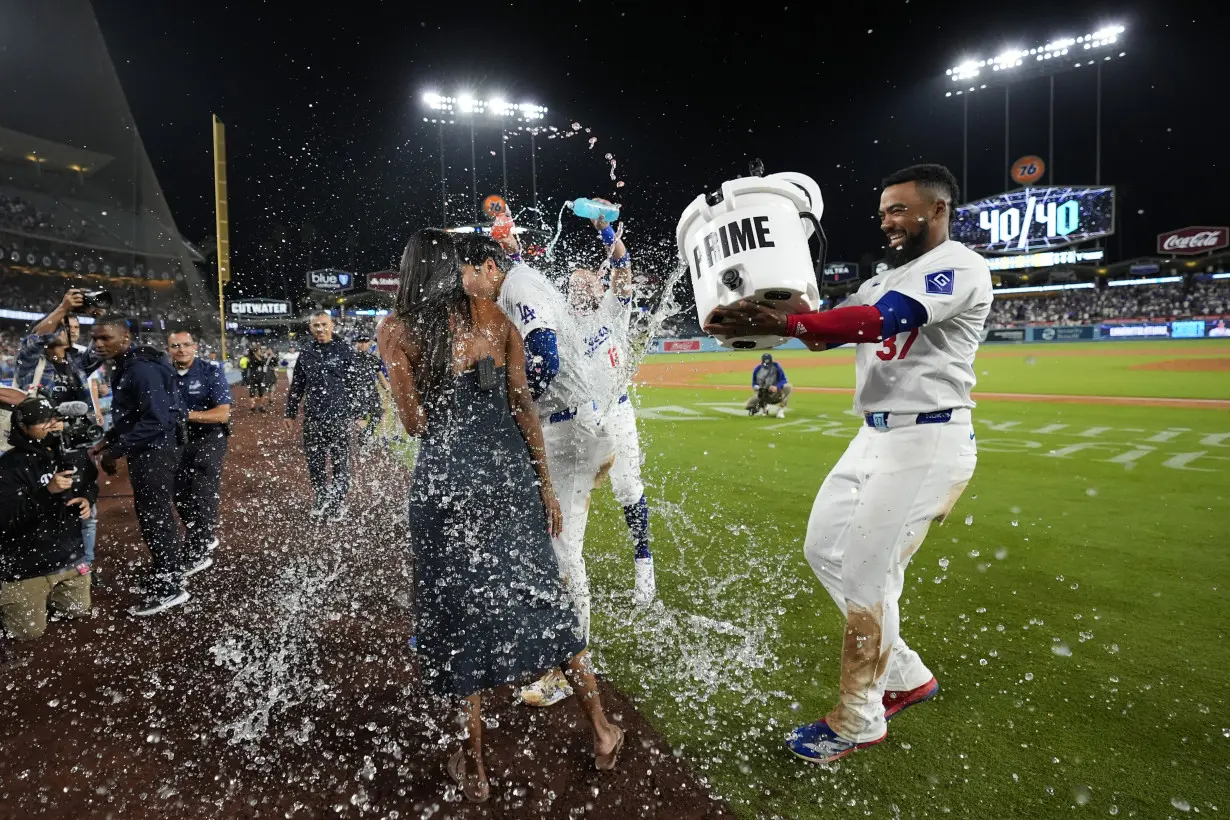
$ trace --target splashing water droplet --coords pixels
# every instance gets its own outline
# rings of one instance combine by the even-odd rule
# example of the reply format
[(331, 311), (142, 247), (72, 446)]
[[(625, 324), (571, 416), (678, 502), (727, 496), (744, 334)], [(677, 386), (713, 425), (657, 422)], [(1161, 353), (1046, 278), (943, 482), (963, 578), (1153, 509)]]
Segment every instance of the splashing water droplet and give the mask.
[(1017, 520), (1012, 520), (1011, 522), (1011, 526), (1014, 527), (1018, 527), (1019, 525), (1019, 521)]
[(997, 560), (1005, 560), (1008, 555), (1008, 549), (1000, 547), (1002, 548), (996, 549), (995, 556)]
[(974, 515), (967, 515), (964, 521), (965, 525), (970, 526), (974, 523)]
[(1083, 806), (1088, 804), (1092, 797), (1092, 791), (1090, 787), (1086, 785), (1077, 785), (1073, 790), (1073, 795), (1075, 803), (1079, 806)]
[(1055, 655), (1062, 657), (1071, 657), (1072, 653), (1071, 648), (1064, 643), (1060, 642), (1052, 645), (1051, 650)]
[(1090, 497), (1094, 497), (1098, 495), (1098, 489), (1091, 487), (1086, 489), (1086, 495)]
[(946, 570), (949, 566), (949, 559), (946, 557), (941, 557), (938, 562), (938, 564), (941, 568)]
[(1024, 676), (1024, 680), (1027, 681), (1031, 681), (1035, 678), (1032, 672), (1027, 672)]
[(591, 137), (589, 140), (589, 148), (592, 150), (595, 145), (597, 141), (597, 137)]
[(1189, 802), (1180, 797), (1172, 797), (1170, 801), (1172, 806), (1176, 809), (1183, 812), (1188, 812), (1191, 810), (1191, 806)]
[(578, 122), (574, 122), (570, 125), (573, 131), (579, 131), (582, 129), (582, 125)]

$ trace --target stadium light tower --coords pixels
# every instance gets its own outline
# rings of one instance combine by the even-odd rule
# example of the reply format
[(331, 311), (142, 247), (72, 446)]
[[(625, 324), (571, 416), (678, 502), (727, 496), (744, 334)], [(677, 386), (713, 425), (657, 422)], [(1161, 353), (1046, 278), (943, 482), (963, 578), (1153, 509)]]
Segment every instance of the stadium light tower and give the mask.
[(469, 127), (471, 154), (472, 197), (479, 221), (483, 218), (477, 187), (475, 128), (498, 126), (501, 133), (502, 195), (507, 201), (506, 133), (510, 123), (521, 123), (514, 128), (529, 133), (531, 142), (531, 164), (533, 203), (537, 207), (536, 166), (536, 136), (548, 112), (547, 107), (529, 102), (514, 104), (497, 95), (489, 99), (481, 99), (471, 92), (463, 92), (454, 97), (441, 95), (433, 91), (422, 94), (422, 103), (432, 115), (423, 117), (425, 123), (437, 124), (439, 133), (441, 188), (443, 225), (447, 226), (446, 166), (444, 156), (444, 126), (460, 125)]
[(1023, 80), (1050, 77), (1048, 156), (1046, 160), (1048, 181), (1054, 185), (1054, 101), (1055, 75), (1083, 68), (1095, 67), (1097, 76), (1096, 109), (1095, 184), (1100, 184), (1101, 156), (1101, 89), (1103, 64), (1112, 60), (1127, 57), (1122, 44), (1125, 26), (1116, 24), (1102, 27), (1091, 33), (1076, 37), (1060, 37), (1042, 45), (1028, 48), (1010, 48), (990, 58), (972, 57), (964, 59), (946, 71), (948, 86), (945, 97), (961, 97), (963, 102), (963, 165), (962, 184), (968, 199), (968, 100), (970, 94), (994, 87), (1003, 87), (1005, 91), (1005, 190), (1011, 182), (1007, 177), (1012, 159), (1010, 153), (1010, 94), (1012, 85)]

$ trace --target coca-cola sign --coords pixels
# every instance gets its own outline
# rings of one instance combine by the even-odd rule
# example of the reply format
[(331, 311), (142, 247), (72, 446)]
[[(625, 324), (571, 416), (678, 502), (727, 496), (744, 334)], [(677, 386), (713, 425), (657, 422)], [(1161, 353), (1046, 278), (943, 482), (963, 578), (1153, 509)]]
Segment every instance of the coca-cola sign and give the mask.
[(1230, 227), (1190, 226), (1158, 235), (1157, 246), (1158, 253), (1170, 255), (1198, 255), (1230, 247)]

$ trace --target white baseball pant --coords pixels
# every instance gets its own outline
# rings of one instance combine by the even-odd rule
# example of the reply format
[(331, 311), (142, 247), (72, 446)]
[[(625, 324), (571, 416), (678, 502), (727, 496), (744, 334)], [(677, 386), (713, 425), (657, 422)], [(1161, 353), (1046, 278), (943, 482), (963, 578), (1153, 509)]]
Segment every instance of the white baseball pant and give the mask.
[(590, 610), (591, 598), (583, 550), (592, 490), (601, 483), (615, 459), (614, 443), (603, 427), (574, 417), (569, 420), (543, 424), (543, 430), (549, 473), (560, 504), (563, 522), (561, 534), (552, 541), (562, 580), (571, 597), (587, 642), (590, 635)]
[(642, 458), (636, 424), (635, 412), (630, 399), (624, 399), (612, 408), (604, 420), (603, 425), (614, 444), (615, 460), (610, 470), (611, 488), (618, 503), (625, 507), (637, 503), (644, 495), (644, 487), (641, 476)]
[(977, 455), (970, 410), (960, 408), (947, 423), (913, 424), (913, 416), (891, 416), (887, 430), (863, 426), (820, 487), (810, 516), (805, 544), (806, 559), (846, 618), (841, 661), (840, 701), (826, 717), (830, 727), (844, 738), (862, 743), (879, 739), (887, 732), (882, 701), (886, 689), (901, 691), (920, 687), (932, 677), (932, 673), (900, 636), (899, 602), (909, 561), (921, 545), (933, 520), (940, 523), (950, 513), (974, 473)]

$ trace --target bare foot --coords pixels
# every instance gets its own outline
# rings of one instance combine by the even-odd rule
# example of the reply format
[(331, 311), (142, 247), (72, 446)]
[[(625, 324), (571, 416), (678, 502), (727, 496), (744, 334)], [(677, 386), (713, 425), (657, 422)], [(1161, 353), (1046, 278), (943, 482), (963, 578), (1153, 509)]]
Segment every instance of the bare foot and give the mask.
[(613, 770), (616, 766), (619, 754), (624, 744), (625, 736), (622, 729), (612, 724), (608, 723), (604, 731), (596, 733), (595, 742), (595, 767), (599, 770)]

